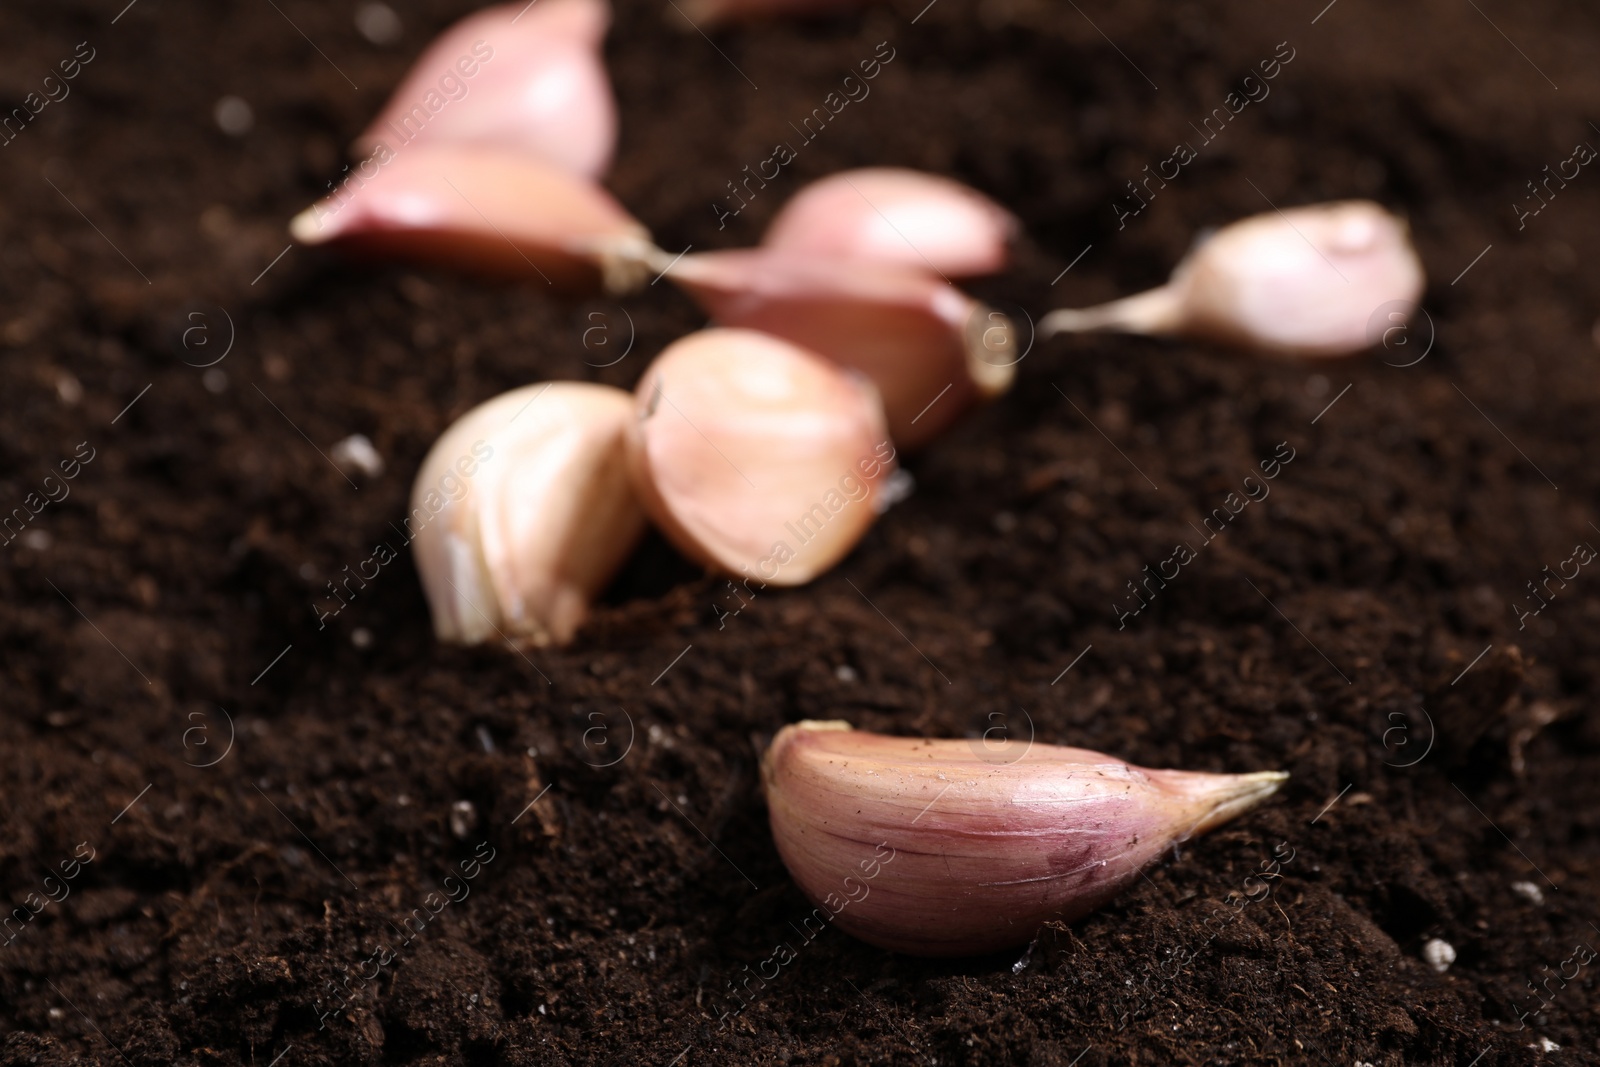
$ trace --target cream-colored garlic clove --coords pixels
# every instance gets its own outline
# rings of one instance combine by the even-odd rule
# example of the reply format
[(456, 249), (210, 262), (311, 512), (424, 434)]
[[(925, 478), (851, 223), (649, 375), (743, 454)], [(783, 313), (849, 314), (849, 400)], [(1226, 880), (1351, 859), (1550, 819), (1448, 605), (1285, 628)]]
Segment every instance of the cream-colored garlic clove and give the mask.
[(649, 276), (645, 261), (654, 251), (647, 232), (612, 196), (593, 184), (546, 163), (505, 150), (475, 145), (441, 143), (410, 146), (389, 156), (367, 176), (368, 164), (350, 173), (334, 192), (294, 218), (289, 229), (299, 243), (313, 245), (334, 242), (369, 255), (406, 257), (444, 263), (491, 275), (522, 277), (568, 289), (589, 289), (601, 278), (612, 291), (627, 290)]
[(786, 203), (770, 223), (761, 243), (765, 249), (840, 259), (865, 259), (899, 264), (949, 277), (967, 277), (994, 273), (1005, 268), (1010, 244), (1020, 229), (1016, 219), (996, 203), (970, 187), (938, 175), (902, 168), (867, 168), (836, 173), (807, 186)]
[(782, 728), (763, 759), (763, 781), (778, 854), (803, 892), (849, 934), (882, 947), (925, 957), (976, 954), (1026, 944), (1048, 920), (1072, 921), (1111, 899), (1172, 844), (1214, 828), (1259, 804), (1288, 778), (1285, 773), (1219, 774), (1143, 769), (1101, 753), (1038, 743), (918, 739), (854, 731), (844, 722), (804, 722)]
[(738, 250), (681, 256), (665, 275), (687, 291), (721, 326), (753, 329), (779, 336), (865, 374), (879, 387), (893, 440), (905, 448), (920, 448), (978, 403), (1005, 392), (1015, 375), (1017, 331), (1010, 319), (928, 273), (895, 264), (791, 254), (766, 250)]
[(684, 554), (718, 571), (781, 586), (801, 585), (834, 565), (858, 542), (876, 518), (875, 503), (894, 466), (894, 455), (877, 394), (870, 382), (784, 340), (748, 329), (712, 329), (693, 334), (666, 348), (649, 367), (635, 391), (635, 417), (628, 436), (630, 469), (647, 513)]
[(644, 517), (626, 470), (625, 434), (633, 412), (632, 396), (618, 388), (578, 382), (552, 382), (520, 388), (491, 399), (467, 412), (440, 437), (425, 459), (415, 481), (406, 525), (439, 640), (470, 645), (501, 637), (538, 646), (568, 644), (587, 615), (589, 604), (621, 566), (644, 532)]
[[(1261, 214), (1224, 227), (1195, 247), (1163, 287), (1094, 308), (1055, 311), (1040, 320), (1040, 336), (1063, 332), (1109, 331), (1205, 338), (1268, 354), (1303, 357), (1328, 357), (1354, 354), (1373, 346), (1372, 319), (1381, 307), (1408, 316), (1421, 298), (1425, 277), (1404, 221), (1371, 201), (1346, 201)], [(1383, 329), (1394, 324), (1385, 314)]]
[(356, 145), (362, 156), (371, 155), (380, 143), (395, 151), (446, 141), (490, 144), (531, 155), (581, 176), (596, 180), (606, 171), (614, 151), (617, 127), (616, 107), (600, 50), (611, 17), (607, 0), (541, 0), (532, 6), (521, 1), (481, 10), (456, 23), (427, 48)]

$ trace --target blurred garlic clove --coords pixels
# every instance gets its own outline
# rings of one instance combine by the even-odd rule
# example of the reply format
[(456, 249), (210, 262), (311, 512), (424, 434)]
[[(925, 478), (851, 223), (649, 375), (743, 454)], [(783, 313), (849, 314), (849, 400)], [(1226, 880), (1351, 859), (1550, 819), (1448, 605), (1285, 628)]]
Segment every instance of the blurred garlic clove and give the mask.
[(801, 890), (847, 932), (879, 947), (926, 957), (977, 954), (1026, 944), (1046, 921), (1077, 919), (1113, 897), (1172, 844), (1215, 828), (1259, 804), (1288, 778), (1285, 773), (1219, 774), (1143, 769), (1092, 751), (1022, 741), (934, 740), (854, 732), (846, 722), (806, 722), (783, 727), (763, 758), (763, 780), (777, 851)]
[(1010, 319), (928, 273), (893, 264), (797, 255), (761, 250), (738, 250), (682, 256), (666, 275), (684, 289), (722, 326), (756, 329), (783, 338), (866, 375), (878, 386), (894, 441), (915, 450), (954, 423), (967, 409), (1008, 389), (1015, 375), (1017, 332)]
[(840, 259), (867, 259), (931, 271), (945, 277), (966, 277), (995, 273), (1006, 267), (1010, 244), (1019, 230), (1017, 220), (1000, 206), (972, 188), (942, 176), (900, 168), (868, 168), (837, 173), (810, 184), (788, 201), (769, 225), (761, 245), (770, 250)]
[[(1372, 318), (1384, 305), (1399, 304), (1407, 317), (1415, 309), (1424, 288), (1424, 273), (1404, 221), (1371, 201), (1345, 201), (1257, 215), (1222, 228), (1192, 250), (1163, 287), (1094, 308), (1054, 311), (1039, 322), (1040, 336), (1063, 332), (1107, 331), (1205, 338), (1269, 354), (1308, 357), (1346, 356), (1369, 348), (1378, 340), (1370, 333)], [(1396, 324), (1386, 316), (1383, 329)]]
[(304, 245), (334, 242), (365, 254), (423, 259), (494, 275), (538, 279), (565, 289), (590, 289), (599, 278), (615, 293), (635, 286), (649, 275), (644, 261), (654, 250), (647, 231), (608, 193), (589, 182), (540, 161), (491, 147), (442, 143), (412, 147), (384, 158), (371, 172), (350, 172), (331, 194), (293, 218), (289, 232)]
[(625, 435), (632, 418), (632, 396), (618, 388), (578, 382), (554, 382), (520, 388), (491, 399), (463, 415), (437, 441), (425, 459), (415, 481), (406, 525), (439, 640), (470, 645), (501, 637), (540, 646), (568, 644), (587, 615), (589, 604), (620, 567), (643, 533), (644, 518), (625, 467)]
[(628, 435), (629, 465), (646, 512), (684, 554), (719, 571), (781, 586), (802, 585), (838, 562), (861, 538), (876, 518), (875, 503), (894, 467), (894, 456), (877, 393), (870, 383), (787, 341), (749, 329), (711, 329), (687, 336), (665, 349), (646, 371), (635, 393), (635, 416)]
[(426, 49), (356, 146), (362, 156), (368, 156), (382, 143), (397, 152), (414, 144), (457, 142), (486, 144), (528, 154), (583, 177), (596, 180), (605, 173), (614, 152), (617, 129), (616, 105), (600, 51), (611, 18), (607, 0), (541, 0), (532, 6), (521, 1), (476, 12), (452, 26)]

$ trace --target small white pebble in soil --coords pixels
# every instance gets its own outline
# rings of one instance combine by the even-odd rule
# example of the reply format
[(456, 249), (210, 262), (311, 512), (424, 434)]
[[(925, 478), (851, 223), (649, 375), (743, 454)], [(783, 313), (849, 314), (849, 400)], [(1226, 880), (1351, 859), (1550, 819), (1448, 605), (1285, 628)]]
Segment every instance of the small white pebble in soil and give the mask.
[(226, 134), (233, 137), (243, 137), (254, 127), (254, 116), (250, 104), (238, 96), (228, 95), (216, 101), (213, 111), (213, 117), (218, 127)]
[(330, 458), (342, 469), (359, 471), (369, 477), (375, 478), (383, 473), (384, 461), (368, 437), (358, 433), (349, 436), (334, 444), (330, 450)]
[(350, 638), (352, 645), (358, 649), (366, 649), (372, 646), (373, 640), (373, 636), (370, 630), (364, 627), (357, 627), (352, 631)]
[(835, 676), (838, 681), (848, 683), (856, 681), (858, 677), (857, 673), (852, 667), (847, 664), (841, 664), (835, 668)]
[(74, 406), (82, 399), (83, 393), (82, 385), (76, 377), (68, 372), (61, 372), (56, 379), (56, 389), (58, 397), (63, 403), (69, 406)]
[(402, 35), (403, 28), (398, 15), (389, 5), (379, 2), (369, 2), (361, 5), (356, 11), (355, 22), (358, 31), (373, 44), (384, 46), (396, 43)]
[(475, 806), (469, 800), (459, 800), (452, 805), (449, 818), (451, 832), (459, 839), (464, 840), (477, 825), (477, 814)]
[(1541, 889), (1537, 884), (1527, 881), (1517, 881), (1510, 884), (1512, 891), (1535, 905), (1543, 905), (1544, 897)]
[(220, 395), (228, 389), (228, 378), (225, 372), (217, 368), (210, 368), (202, 376), (202, 385), (207, 391), (215, 395)]
[(915, 490), (915, 478), (903, 468), (896, 468), (884, 483), (880, 493), (873, 498), (874, 510), (879, 514), (885, 513), (888, 509), (910, 497)]
[(1538, 1047), (1541, 1051), (1550, 1052), (1560, 1050), (1561, 1046), (1553, 1041), (1546, 1037), (1541, 1037)]
[(32, 551), (41, 552), (48, 550), (51, 546), (52, 539), (49, 533), (43, 530), (33, 529), (25, 532), (21, 539), (24, 546)]
[(1423, 944), (1421, 952), (1422, 958), (1432, 969), (1441, 974), (1446, 972), (1457, 957), (1456, 951), (1450, 943), (1434, 937)]
[(63, 1010), (58, 1007), (51, 1007), (48, 1011), (49, 1018), (53, 1021), (58, 1021), (63, 1018), (65, 1014)]

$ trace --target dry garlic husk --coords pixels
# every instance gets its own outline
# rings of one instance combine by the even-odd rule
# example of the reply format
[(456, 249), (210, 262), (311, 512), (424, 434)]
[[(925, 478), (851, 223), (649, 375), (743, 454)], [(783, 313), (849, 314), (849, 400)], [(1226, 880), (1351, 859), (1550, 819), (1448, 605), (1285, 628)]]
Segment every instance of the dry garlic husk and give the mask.
[(522, 277), (568, 289), (589, 289), (602, 277), (610, 290), (622, 291), (649, 277), (643, 260), (654, 251), (647, 231), (610, 195), (592, 183), (539, 160), (499, 148), (443, 142), (410, 146), (392, 155), (368, 177), (351, 173), (329, 195), (291, 220), (290, 233), (303, 244), (337, 243), (365, 253), (441, 262), (492, 275)]
[(439, 640), (470, 645), (501, 637), (538, 646), (568, 643), (587, 615), (589, 604), (620, 567), (643, 533), (644, 518), (626, 470), (624, 437), (632, 415), (632, 397), (621, 389), (579, 382), (553, 382), (519, 388), (478, 405), (455, 422), (430, 450), (417, 476), (406, 525)]
[[(1379, 309), (1398, 301), (1404, 316), (1414, 310), (1424, 287), (1424, 273), (1404, 221), (1370, 201), (1348, 201), (1309, 206), (1254, 216), (1220, 229), (1193, 249), (1165, 286), (1095, 308), (1054, 311), (1040, 320), (1040, 333), (1106, 331), (1204, 338), (1268, 354), (1304, 357), (1330, 357), (1357, 353), (1372, 346), (1371, 319)], [(1384, 329), (1394, 323), (1384, 316)]]
[(784, 863), (807, 897), (830, 912), (836, 925), (869, 943), (918, 956), (970, 955), (1026, 944), (1048, 920), (1072, 921), (1112, 898), (1170, 845), (1217, 827), (1262, 802), (1288, 777), (1285, 773), (1217, 774), (1140, 768), (1095, 751), (1019, 741), (917, 739), (854, 731), (847, 723), (806, 721), (782, 728), (763, 759), (763, 779), (774, 837)]
[(877, 393), (870, 382), (784, 340), (747, 329), (713, 329), (693, 334), (666, 348), (649, 367), (635, 391), (635, 416), (628, 433), (628, 459), (645, 511), (684, 554), (718, 571), (780, 586), (801, 585), (835, 564), (856, 544), (875, 520), (877, 499), (894, 466), (895, 449), (889, 439)]
[(535, 5), (519, 2), (483, 9), (456, 23), (427, 48), (355, 146), (365, 158), (382, 144), (393, 150), (445, 141), (490, 144), (529, 154), (584, 177), (597, 180), (608, 168), (615, 146), (617, 126), (616, 107), (600, 50), (611, 17), (607, 0), (541, 0)]
[(684, 289), (722, 326), (753, 329), (779, 336), (865, 374), (878, 386), (894, 440), (903, 447), (918, 448), (955, 422), (967, 409), (1008, 389), (1015, 375), (1017, 332), (1010, 319), (927, 272), (890, 263), (828, 258), (766, 250), (736, 250), (681, 256), (666, 275)]
[(996, 273), (1006, 266), (1010, 244), (1020, 228), (1015, 218), (993, 201), (968, 186), (941, 176), (902, 168), (865, 168), (836, 173), (806, 186), (784, 205), (769, 225), (761, 242), (764, 248), (806, 255), (896, 263), (950, 277), (965, 277)]

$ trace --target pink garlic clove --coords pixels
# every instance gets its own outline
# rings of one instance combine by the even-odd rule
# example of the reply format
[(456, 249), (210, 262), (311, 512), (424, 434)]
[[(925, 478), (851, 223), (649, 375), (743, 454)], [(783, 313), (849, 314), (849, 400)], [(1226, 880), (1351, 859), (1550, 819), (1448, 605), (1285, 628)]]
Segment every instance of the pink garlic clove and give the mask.
[[(1397, 302), (1408, 316), (1419, 302), (1426, 279), (1404, 221), (1371, 201), (1345, 201), (1259, 214), (1223, 228), (1194, 248), (1165, 286), (1094, 308), (1053, 311), (1039, 322), (1040, 333), (1106, 331), (1205, 338), (1268, 354), (1303, 357), (1328, 357), (1354, 354), (1373, 346), (1372, 319), (1379, 309)], [(1384, 317), (1385, 329), (1395, 321)]]
[(786, 339), (866, 375), (879, 387), (893, 439), (903, 447), (916, 449), (953, 424), (969, 407), (1005, 392), (1015, 375), (1016, 332), (1010, 320), (928, 273), (894, 264), (795, 255), (765, 250), (738, 250), (682, 256), (666, 273), (723, 326), (760, 330)]
[(383, 111), (356, 142), (362, 157), (375, 152), (380, 142), (396, 153), (415, 145), (449, 142), (493, 145), (531, 155), (582, 177), (597, 179), (605, 173), (614, 152), (617, 127), (616, 105), (600, 51), (611, 18), (607, 0), (541, 0), (531, 5), (520, 2), (483, 9), (455, 24), (429, 46), (390, 98)]
[(646, 512), (685, 555), (721, 572), (782, 586), (803, 584), (834, 565), (856, 544), (877, 517), (876, 500), (895, 461), (876, 391), (870, 383), (787, 341), (750, 330), (717, 328), (690, 335), (665, 349), (647, 370), (636, 390), (635, 417), (628, 437), (630, 470)]
[(568, 289), (591, 288), (600, 275), (612, 291), (625, 290), (647, 276), (643, 260), (654, 251), (647, 232), (612, 196), (593, 184), (531, 158), (480, 146), (441, 143), (413, 146), (386, 158), (370, 176), (353, 171), (333, 193), (294, 218), (289, 229), (297, 241), (310, 245), (334, 242), (363, 253), (440, 262), (491, 275), (526, 277)]
[(1280, 788), (1286, 773), (1218, 774), (1144, 769), (1096, 752), (1039, 743), (920, 739), (853, 731), (847, 723), (806, 721), (782, 728), (763, 759), (763, 778), (773, 836), (783, 862), (821, 917), (870, 944), (923, 957), (978, 954), (1023, 945), (1049, 920), (1072, 921), (1111, 899), (1172, 844), (1214, 828), (1251, 809)]
[(941, 176), (900, 168), (868, 168), (837, 173), (808, 185), (784, 205), (768, 227), (761, 246), (776, 251), (838, 259), (867, 259), (927, 270), (945, 277), (966, 277), (996, 273), (1006, 266), (1010, 244), (1020, 230), (1016, 219), (996, 203), (970, 187)]
[(489, 400), (465, 413), (437, 440), (418, 471), (405, 524), (439, 640), (470, 645), (503, 638), (539, 646), (568, 644), (587, 615), (590, 604), (623, 563), (644, 532), (644, 517), (626, 472), (624, 437), (634, 409), (630, 394), (616, 388), (580, 382), (556, 382), (522, 387)]

